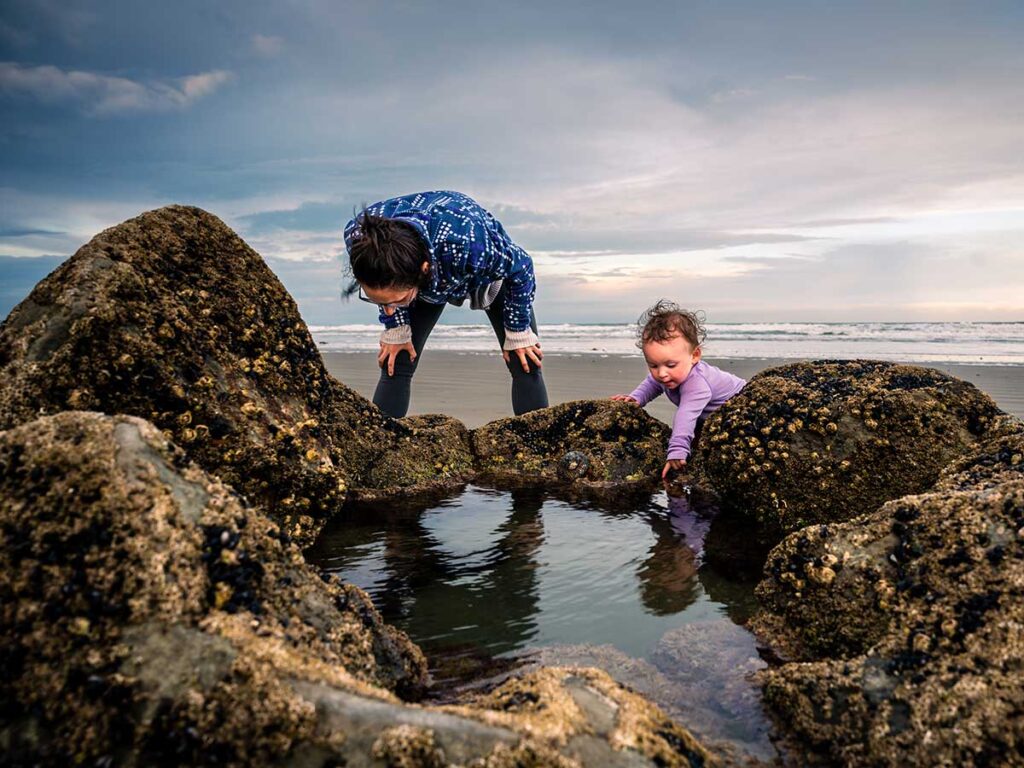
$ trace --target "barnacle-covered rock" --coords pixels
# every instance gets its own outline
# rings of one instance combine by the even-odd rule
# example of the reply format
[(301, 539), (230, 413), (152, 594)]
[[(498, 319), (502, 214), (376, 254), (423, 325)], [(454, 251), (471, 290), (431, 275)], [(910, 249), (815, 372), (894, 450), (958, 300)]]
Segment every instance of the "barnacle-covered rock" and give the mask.
[(314, 709), (289, 692), (285, 674), (327, 681), (391, 701), (389, 690), (414, 696), (426, 683), (426, 664), (420, 651), (400, 631), (383, 624), (366, 595), (359, 588), (321, 579), (278, 525), (248, 506), (229, 488), (194, 465), (151, 424), (133, 417), (67, 411), (0, 433), (0, 646), (4, 731), (19, 750), (69, 765), (109, 754), (113, 744), (141, 743), (143, 751), (182, 748), (186, 764), (191, 750), (213, 749), (242, 762), (285, 753), (295, 739), (312, 737)]
[(766, 608), (753, 623), (762, 638), (793, 661), (764, 673), (765, 699), (793, 736), (796, 748), (809, 749), (823, 761), (854, 765), (1018, 765), (1024, 752), (1024, 517), (1024, 470), (1019, 459), (1020, 436), (1004, 435), (982, 444), (974, 455), (954, 463), (933, 492), (892, 500), (874, 512), (842, 524), (814, 525), (789, 535), (769, 556), (758, 594)]
[(991, 436), (968, 455), (953, 462), (944, 469), (932, 491), (951, 490), (982, 490), (995, 487), (1003, 482), (1024, 478), (1024, 423), (1012, 416), (1003, 415), (990, 432)]
[(492, 422), (472, 431), (471, 437), (478, 468), (485, 476), (499, 480), (557, 483), (569, 483), (578, 488), (602, 492), (622, 492), (630, 489), (653, 487), (659, 478), (669, 431), (668, 427), (633, 404), (602, 400), (583, 400), (564, 403), (548, 408)]
[(193, 207), (170, 206), (144, 214), (100, 233), (44, 280), (13, 310), (0, 329), (0, 428), (7, 428), (44, 414), (67, 410), (90, 410), (137, 415), (154, 423), (187, 452), (188, 456), (260, 505), (296, 537), (308, 542), (353, 489), (367, 487), (379, 493), (459, 481), (472, 465), (464, 429), (433, 430), (428, 440), (417, 440), (418, 425), (390, 419), (362, 397), (330, 377), (296, 305), (261, 257), (215, 216)]
[(486, 701), (443, 709), (406, 704), (400, 697), (416, 696), (426, 680), (423, 655), (401, 632), (382, 624), (365, 593), (333, 579), (324, 581), (280, 527), (194, 463), (151, 424), (131, 416), (67, 411), (0, 432), (0, 726), (5, 763), (16, 765), (357, 765), (374, 756), (392, 765), (567, 766), (596, 763), (607, 765), (714, 765), (714, 758), (654, 707), (593, 671), (544, 671), (544, 686), (534, 686), (536, 711), (520, 711), (506, 698), (499, 712), (484, 709)]
[(403, 488), (401, 498), (407, 502), (412, 498), (450, 494), (459, 479), (469, 476), (472, 472), (472, 457), (470, 453), (469, 432), (463, 423), (451, 417), (438, 414), (409, 416), (398, 423), (409, 431), (396, 440), (389, 450), (377, 453), (363, 468), (361, 485), (351, 489), (349, 497), (353, 501), (367, 502), (395, 498), (395, 488)]
[(931, 369), (874, 361), (820, 361), (792, 364), (766, 370), (753, 377), (741, 393), (707, 419), (694, 459), (721, 496), (722, 505), (755, 520), (761, 536), (776, 540), (786, 533), (810, 524), (842, 521), (872, 511), (890, 499), (927, 490), (950, 461), (970, 451), (995, 423), (1000, 412), (993, 401), (971, 384)]

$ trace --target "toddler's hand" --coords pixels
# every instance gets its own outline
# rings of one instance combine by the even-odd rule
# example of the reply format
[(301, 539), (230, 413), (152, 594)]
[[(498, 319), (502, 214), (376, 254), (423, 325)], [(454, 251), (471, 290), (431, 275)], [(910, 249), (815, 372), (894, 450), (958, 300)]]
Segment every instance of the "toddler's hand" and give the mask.
[(662, 479), (665, 479), (670, 470), (677, 471), (685, 469), (686, 465), (686, 460), (682, 459), (670, 459), (665, 464), (661, 475)]
[(629, 395), (617, 394), (610, 397), (611, 400), (616, 401), (638, 403), (638, 400)]

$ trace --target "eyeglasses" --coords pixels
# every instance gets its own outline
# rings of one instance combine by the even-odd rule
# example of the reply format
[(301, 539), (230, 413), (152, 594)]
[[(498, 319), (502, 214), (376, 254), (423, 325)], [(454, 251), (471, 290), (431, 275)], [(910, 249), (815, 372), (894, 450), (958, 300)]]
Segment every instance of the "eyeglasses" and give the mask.
[(414, 288), (411, 296), (406, 300), (392, 303), (382, 304), (366, 296), (360, 285), (357, 296), (362, 301), (387, 308), (392, 309), (407, 308), (415, 301), (418, 291)]

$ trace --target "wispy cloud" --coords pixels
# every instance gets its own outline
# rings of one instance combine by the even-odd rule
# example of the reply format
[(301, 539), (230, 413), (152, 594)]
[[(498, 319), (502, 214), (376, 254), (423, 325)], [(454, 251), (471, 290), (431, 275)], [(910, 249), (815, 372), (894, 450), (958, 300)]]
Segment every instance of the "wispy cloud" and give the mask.
[(28, 66), (12, 62), (1, 62), (0, 67), (0, 91), (9, 94), (27, 96), (46, 103), (73, 103), (88, 114), (99, 116), (123, 113), (149, 112), (182, 109), (209, 95), (233, 78), (233, 73), (223, 70), (216, 70), (183, 77), (144, 82), (128, 78), (78, 70), (65, 70), (52, 65)]
[(284, 49), (284, 39), (278, 36), (258, 34), (253, 34), (250, 40), (252, 50), (257, 54), (264, 57), (271, 58), (278, 56)]
[[(962, 316), (975, 319), (1024, 312), (1024, 152), (1024, 51), (1019, 44), (1024, 17), (1010, 4), (930, 9), (872, 0), (855, 8), (739, 4), (657, 4), (657, 22), (634, 31), (637, 7), (610, 3), (580, 24), (580, 3), (503, 4), (486, 13), (438, 13), (416, 4), (342, 4), (319, 0), (290, 3), (196, 3), (189, 14), (152, 2), (130, 14), (115, 0), (9, 0), (0, 16), (0, 57), (16, 63), (0, 64), (0, 253), (21, 257), (72, 252), (98, 230), (169, 201), (199, 205), (218, 215), (275, 265), (301, 303), (363, 319), (365, 307), (334, 304), (342, 226), (361, 203), (425, 189), (457, 188), (479, 200), (536, 259), (542, 320), (633, 316), (664, 294), (712, 310), (714, 319)], [(454, 33), (462, 43), (457, 61), (435, 42)]]
[(39, 228), (25, 227), (10, 227), (0, 226), (0, 238), (15, 238), (35, 236), (60, 235), (66, 234), (63, 232)]

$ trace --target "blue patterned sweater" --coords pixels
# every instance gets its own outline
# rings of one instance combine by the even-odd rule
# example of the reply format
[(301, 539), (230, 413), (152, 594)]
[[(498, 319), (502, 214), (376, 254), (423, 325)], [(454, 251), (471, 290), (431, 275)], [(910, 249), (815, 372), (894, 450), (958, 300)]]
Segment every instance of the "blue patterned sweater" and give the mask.
[[(384, 217), (398, 219), (413, 226), (427, 244), (431, 266), (429, 287), (420, 290), (417, 298), (435, 304), (463, 300), (470, 292), (499, 280), (504, 280), (505, 297), (503, 323), (508, 331), (519, 332), (528, 330), (536, 285), (532, 260), (523, 249), (515, 244), (492, 214), (466, 195), (452, 191), (432, 191), (392, 198), (366, 207), (370, 213)], [(379, 320), (389, 329), (408, 324), (408, 310), (398, 308), (389, 316), (381, 310)], [(347, 249), (359, 235), (358, 224), (354, 218), (345, 227), (344, 236)]]

